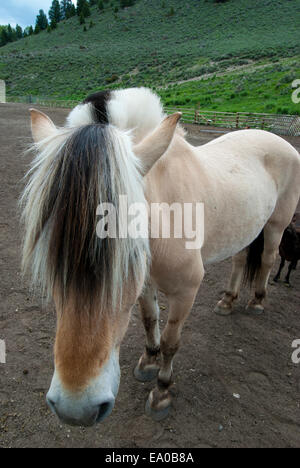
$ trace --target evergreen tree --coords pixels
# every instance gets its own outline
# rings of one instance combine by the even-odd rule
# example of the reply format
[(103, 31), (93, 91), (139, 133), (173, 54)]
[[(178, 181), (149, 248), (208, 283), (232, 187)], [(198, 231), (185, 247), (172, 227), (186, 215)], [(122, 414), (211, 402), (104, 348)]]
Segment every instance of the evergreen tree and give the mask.
[(66, 18), (67, 2), (67, 0), (61, 0), (60, 5), (60, 18), (61, 20), (65, 20)]
[(68, 19), (76, 15), (76, 8), (74, 4), (73, 5), (72, 0), (66, 0), (66, 6), (65, 15), (66, 19)]
[(43, 9), (39, 10), (39, 15), (37, 15), (36, 20), (36, 26), (37, 26), (41, 29), (39, 30), (43, 30), (47, 29), (48, 25), (48, 20), (46, 15), (44, 11), (45, 10), (41, 10)]
[(84, 13), (81, 13), (79, 19), (80, 24), (84, 24), (85, 22), (85, 18), (83, 14)]
[(83, 6), (83, 10), (82, 10), (85, 17), (87, 17), (91, 15), (90, 9), (89, 5), (87, 1), (86, 0)]
[(8, 40), (8, 36), (7, 32), (6, 27), (4, 27), (1, 29), (0, 38), (0, 47), (4, 46), (9, 42)]
[(55, 19), (52, 21), (51, 20), (50, 26), (51, 30), (53, 30), (57, 28), (57, 23)]
[(120, 0), (120, 4), (121, 8), (129, 7), (134, 5), (135, 1), (136, 0)]
[(60, 5), (58, 0), (53, 0), (52, 3), (51, 7), (49, 11), (49, 17), (51, 26), (53, 29), (52, 24), (58, 25), (56, 24), (60, 22), (61, 16)]
[(10, 23), (7, 27), (7, 30), (8, 42), (14, 42), (16, 39), (16, 34), (15, 30), (11, 27)]
[(22, 27), (17, 24), (16, 27), (16, 32), (17, 40), (21, 39), (22, 37), (23, 39), (23, 32)]
[(87, 17), (91, 15), (90, 11), (89, 2), (88, 4), (87, 0), (78, 0), (77, 3), (77, 15), (80, 17), (82, 13), (85, 19)]

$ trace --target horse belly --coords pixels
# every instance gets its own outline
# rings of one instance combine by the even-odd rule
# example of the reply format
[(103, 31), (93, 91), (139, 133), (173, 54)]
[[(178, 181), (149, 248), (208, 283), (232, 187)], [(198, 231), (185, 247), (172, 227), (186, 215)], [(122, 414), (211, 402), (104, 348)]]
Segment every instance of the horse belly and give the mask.
[(204, 264), (209, 264), (219, 262), (235, 255), (250, 245), (258, 236), (272, 215), (276, 205), (277, 199), (277, 191), (273, 180), (268, 177), (259, 180), (254, 177), (253, 180), (247, 180), (247, 184), (241, 184), (235, 187), (233, 183), (227, 193), (226, 200), (220, 199), (219, 204), (207, 204), (205, 211), (205, 239), (202, 251), (202, 257)]

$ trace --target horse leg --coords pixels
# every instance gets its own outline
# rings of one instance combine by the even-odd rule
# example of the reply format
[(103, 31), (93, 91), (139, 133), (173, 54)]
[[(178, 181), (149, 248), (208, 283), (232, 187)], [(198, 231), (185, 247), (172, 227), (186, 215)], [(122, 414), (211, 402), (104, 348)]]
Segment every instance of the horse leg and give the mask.
[(244, 269), (246, 264), (247, 256), (247, 251), (246, 249), (235, 255), (232, 259), (232, 271), (228, 289), (225, 293), (223, 297), (218, 303), (214, 311), (216, 314), (224, 316), (230, 315), (232, 312), (234, 302), (238, 297), (244, 274)]
[(267, 292), (267, 287), (270, 275), (275, 262), (279, 247), (285, 227), (275, 222), (269, 221), (264, 229), (264, 250), (262, 256), (261, 267), (257, 275), (255, 282), (255, 297), (249, 303), (246, 310), (259, 314), (264, 313), (264, 305), (263, 305)]
[(168, 297), (170, 306), (169, 311), (169, 315), (167, 323), (161, 338), (160, 346), (161, 350), (161, 366), (158, 374), (157, 385), (150, 393), (146, 406), (146, 413), (151, 416), (154, 420), (158, 421), (164, 419), (168, 414), (172, 400), (171, 394), (169, 389), (172, 384), (173, 366), (173, 360), (175, 355), (179, 348), (182, 329), (185, 321), (189, 315), (193, 305), (199, 287), (190, 291), (190, 293), (180, 297)]
[(149, 284), (146, 288), (143, 294), (139, 299), (141, 309), (142, 319), (146, 333), (146, 348), (137, 365), (134, 371), (135, 378), (139, 381), (145, 382), (153, 380), (157, 375), (159, 368), (157, 361), (160, 353), (160, 333), (159, 322), (160, 310), (157, 298), (157, 290), (153, 284)]
[(277, 282), (279, 281), (281, 275), (282, 269), (283, 269), (285, 265), (285, 260), (283, 256), (281, 259), (281, 263), (277, 274), (274, 278), (274, 281)]
[(290, 277), (292, 270), (295, 270), (297, 265), (297, 261), (293, 261), (291, 262), (290, 262), (287, 275), (285, 279), (285, 284), (290, 287), (291, 286), (290, 283)]

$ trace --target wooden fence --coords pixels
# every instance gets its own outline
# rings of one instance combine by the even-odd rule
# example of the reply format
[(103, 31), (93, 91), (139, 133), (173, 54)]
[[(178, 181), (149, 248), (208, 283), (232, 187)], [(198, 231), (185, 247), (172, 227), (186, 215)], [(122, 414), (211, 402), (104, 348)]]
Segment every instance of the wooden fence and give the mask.
[[(208, 111), (200, 109), (189, 109), (177, 107), (166, 107), (165, 109), (168, 114), (178, 111), (183, 113), (182, 122), (205, 126), (218, 127), (233, 129), (241, 129), (254, 128), (266, 130), (281, 135), (300, 136), (300, 117), (295, 115), (289, 115), (267, 114), (240, 112), (236, 113), (232, 112), (226, 112)], [(60, 100), (47, 97), (27, 96), (15, 97), (7, 96), (7, 102), (13, 102), (33, 104), (50, 107), (73, 108), (78, 104), (78, 101), (72, 100)]]
[(254, 128), (266, 130), (282, 135), (300, 136), (300, 117), (295, 115), (262, 114), (241, 112), (235, 113), (210, 111), (170, 107), (167, 107), (166, 110), (168, 114), (179, 111), (183, 113), (182, 122), (206, 126), (219, 127), (234, 129), (241, 129)]
[(7, 96), (7, 102), (30, 104), (54, 108), (63, 108), (70, 109), (75, 107), (80, 102), (73, 100), (63, 100), (45, 97), (31, 96)]

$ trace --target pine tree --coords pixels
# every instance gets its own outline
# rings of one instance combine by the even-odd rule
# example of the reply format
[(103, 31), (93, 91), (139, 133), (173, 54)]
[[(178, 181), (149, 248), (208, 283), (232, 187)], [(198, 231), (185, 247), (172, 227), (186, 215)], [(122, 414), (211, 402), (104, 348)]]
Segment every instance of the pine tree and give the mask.
[(90, 11), (89, 2), (88, 4), (87, 0), (78, 0), (77, 3), (77, 15), (80, 17), (82, 13), (85, 19), (87, 17), (91, 15)]
[(85, 18), (83, 14), (84, 13), (81, 13), (79, 19), (80, 24), (85, 24)]
[(17, 24), (16, 27), (16, 32), (17, 40), (21, 39), (22, 37), (23, 39), (23, 31), (22, 27)]
[(134, 5), (135, 1), (133, 0), (120, 0), (120, 4), (121, 8), (129, 7)]
[(12, 25), (8, 24), (7, 29), (8, 42), (14, 42), (16, 39), (16, 35), (15, 30), (10, 26)]
[(72, 0), (66, 0), (66, 6), (65, 15), (66, 19), (68, 19), (76, 15), (76, 8), (74, 4), (73, 5)]
[(48, 20), (46, 15), (43, 9), (39, 10), (39, 15), (37, 15), (36, 20), (36, 26), (39, 26), (40, 30), (44, 30), (47, 29), (48, 25)]
[(51, 27), (53, 28), (52, 24), (55, 25), (60, 22), (61, 16), (60, 5), (58, 0), (53, 0), (52, 3), (51, 7), (49, 11), (49, 16)]
[(55, 19), (53, 19), (50, 24), (51, 29), (53, 30), (57, 28), (57, 23)]
[(6, 27), (4, 27), (1, 29), (0, 38), (0, 47), (4, 46), (9, 42), (8, 40), (8, 36), (7, 32)]
[(67, 19), (66, 18), (67, 2), (67, 0), (61, 0), (60, 5), (60, 16), (61, 20)]
[(85, 17), (87, 17), (91, 15), (91, 14), (88, 2), (86, 0), (83, 7), (83, 10), (82, 10)]

